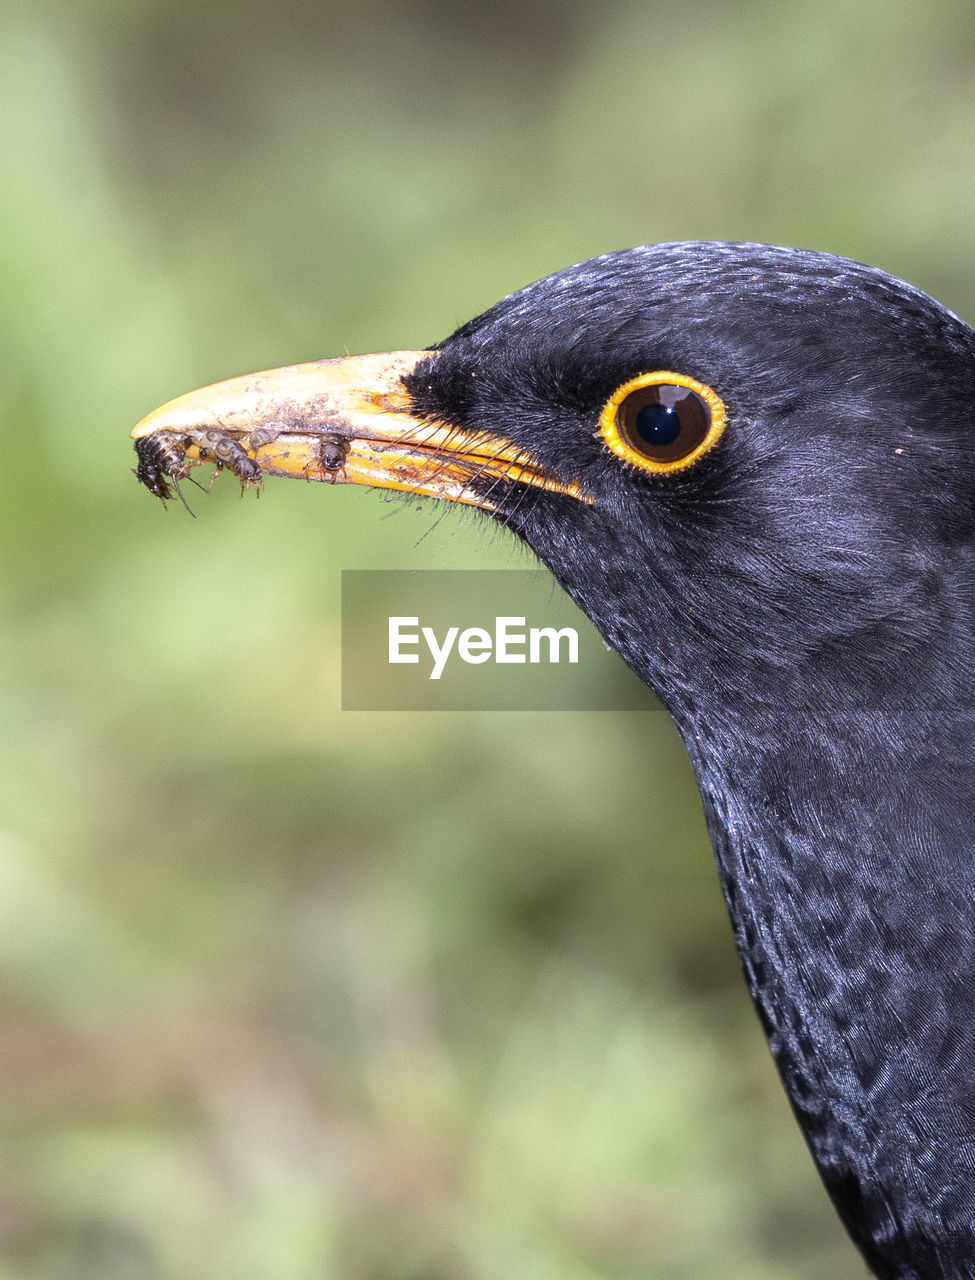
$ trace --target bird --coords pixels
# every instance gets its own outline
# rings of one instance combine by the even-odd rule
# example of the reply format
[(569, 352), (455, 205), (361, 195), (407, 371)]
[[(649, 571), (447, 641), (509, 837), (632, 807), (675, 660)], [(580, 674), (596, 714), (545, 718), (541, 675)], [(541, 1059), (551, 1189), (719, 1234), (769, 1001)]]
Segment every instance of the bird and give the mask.
[(670, 712), (692, 763), (744, 974), (793, 1110), (836, 1210), (872, 1272), (883, 1280), (975, 1277), (975, 331), (932, 297), (882, 270), (823, 252), (749, 243), (683, 241), (602, 254), (521, 288), (429, 349), (321, 360), (237, 378), (182, 396), (150, 414), (134, 430), (138, 480), (166, 500), (201, 461), (234, 471), (244, 490), (275, 474), (424, 494), (472, 505), (524, 542)]

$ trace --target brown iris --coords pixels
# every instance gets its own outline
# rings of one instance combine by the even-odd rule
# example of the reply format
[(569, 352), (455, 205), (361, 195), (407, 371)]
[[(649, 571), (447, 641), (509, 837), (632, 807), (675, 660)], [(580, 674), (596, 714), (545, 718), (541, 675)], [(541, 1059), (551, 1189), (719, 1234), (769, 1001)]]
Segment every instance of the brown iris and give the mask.
[(605, 405), (600, 418), (600, 434), (611, 450), (627, 461), (652, 472), (668, 472), (682, 469), (695, 461), (716, 441), (724, 427), (725, 415), (723, 402), (710, 388), (685, 375), (662, 371), (640, 375), (621, 386)]

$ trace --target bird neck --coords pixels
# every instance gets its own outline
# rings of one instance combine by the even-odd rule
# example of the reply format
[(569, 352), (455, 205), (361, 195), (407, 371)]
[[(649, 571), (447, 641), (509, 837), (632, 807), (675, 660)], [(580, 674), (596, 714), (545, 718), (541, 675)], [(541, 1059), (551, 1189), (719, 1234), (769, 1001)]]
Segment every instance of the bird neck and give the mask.
[[(744, 972), (797, 1117), (836, 1207), (876, 1274), (898, 1280), (975, 1274), (975, 971), (975, 866), (970, 829), (975, 787), (969, 762), (975, 754), (974, 691), (967, 666), (969, 622), (960, 613), (941, 616), (938, 639), (884, 635), (870, 648), (862, 635), (775, 661), (713, 642), (700, 644), (679, 614), (661, 617), (660, 596), (638, 608), (599, 604), (590, 596), (580, 601), (627, 663), (661, 696), (679, 728), (694, 765)], [(951, 1269), (958, 1257), (971, 1260), (972, 1270)]]
[[(790, 696), (773, 734), (763, 697), (746, 706), (738, 695), (730, 718), (714, 690), (714, 708), (691, 717), (674, 709), (701, 786), (707, 820), (746, 978), (797, 1117), (839, 1212), (879, 1276), (970, 1275), (944, 1269), (944, 1259), (956, 1257), (974, 1212), (972, 1119), (975, 1115), (975, 930), (975, 862), (970, 853), (972, 727), (925, 677), (905, 668), (869, 689), (805, 684), (805, 697)], [(920, 1202), (925, 1206), (917, 1223), (898, 1219), (891, 1208)]]

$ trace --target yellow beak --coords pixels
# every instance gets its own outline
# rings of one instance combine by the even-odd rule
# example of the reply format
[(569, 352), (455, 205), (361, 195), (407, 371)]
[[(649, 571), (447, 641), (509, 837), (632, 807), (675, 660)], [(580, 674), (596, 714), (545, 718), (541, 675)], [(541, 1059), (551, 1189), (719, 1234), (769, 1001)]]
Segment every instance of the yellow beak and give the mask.
[(316, 361), (238, 377), (179, 396), (148, 415), (132, 431), (139, 457), (138, 478), (162, 498), (171, 496), (168, 483), (185, 477), (191, 467), (207, 461), (232, 469), (243, 485), (259, 484), (263, 473), (330, 483), (355, 483), (422, 494), (494, 509), (492, 490), (499, 482), (518, 482), (583, 497), (575, 485), (565, 485), (544, 474), (514, 443), (415, 417), (403, 380), (422, 360), (437, 359), (436, 352), (395, 352)]

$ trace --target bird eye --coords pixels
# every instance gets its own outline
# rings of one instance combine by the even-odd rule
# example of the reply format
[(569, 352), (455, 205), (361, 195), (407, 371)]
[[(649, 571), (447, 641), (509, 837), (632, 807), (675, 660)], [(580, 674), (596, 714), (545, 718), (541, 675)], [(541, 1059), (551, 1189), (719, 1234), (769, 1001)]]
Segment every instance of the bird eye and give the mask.
[(682, 470), (698, 459), (719, 437), (725, 426), (725, 405), (712, 389), (688, 376), (668, 371), (641, 374), (620, 386), (602, 409), (598, 433), (610, 449), (620, 458), (654, 474)]

